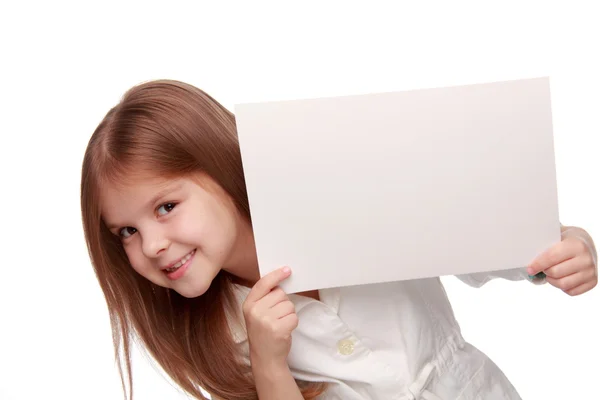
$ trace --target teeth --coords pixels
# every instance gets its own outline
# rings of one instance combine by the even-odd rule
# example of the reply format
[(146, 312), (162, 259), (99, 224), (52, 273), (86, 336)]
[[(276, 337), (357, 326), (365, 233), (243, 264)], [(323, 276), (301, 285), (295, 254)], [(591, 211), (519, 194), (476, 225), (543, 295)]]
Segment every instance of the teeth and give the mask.
[(179, 268), (189, 260), (195, 252), (195, 250), (194, 250), (184, 257), (172, 267), (170, 268), (165, 269), (166, 272), (172, 272), (178, 269)]

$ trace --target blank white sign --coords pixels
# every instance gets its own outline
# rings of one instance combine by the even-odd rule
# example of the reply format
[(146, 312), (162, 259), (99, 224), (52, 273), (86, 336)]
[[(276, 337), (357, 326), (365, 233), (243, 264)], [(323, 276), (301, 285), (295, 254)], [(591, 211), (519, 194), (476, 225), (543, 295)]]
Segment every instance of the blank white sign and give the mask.
[(288, 293), (315, 289), (523, 267), (542, 251), (560, 239), (549, 82), (548, 78), (529, 79), (452, 87), (316, 99), (239, 104), (235, 111), (261, 276), (284, 265), (292, 267), (293, 275), (280, 286)]

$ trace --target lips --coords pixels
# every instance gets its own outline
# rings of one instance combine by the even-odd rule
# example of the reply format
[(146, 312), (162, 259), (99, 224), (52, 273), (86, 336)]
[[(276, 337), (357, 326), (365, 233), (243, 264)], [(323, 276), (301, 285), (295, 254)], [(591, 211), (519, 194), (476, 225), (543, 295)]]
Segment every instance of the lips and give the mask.
[(162, 268), (163, 271), (168, 274), (173, 272), (177, 270), (188, 261), (195, 254), (196, 250), (197, 249), (195, 249), (177, 261), (168, 265), (167, 267)]

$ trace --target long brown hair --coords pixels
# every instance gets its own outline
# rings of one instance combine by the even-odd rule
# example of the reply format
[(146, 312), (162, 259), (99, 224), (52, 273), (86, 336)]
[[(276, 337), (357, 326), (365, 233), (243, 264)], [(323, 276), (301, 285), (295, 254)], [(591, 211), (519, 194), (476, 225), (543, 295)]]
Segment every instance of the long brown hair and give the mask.
[[(117, 105), (110, 110), (92, 134), (83, 159), (81, 182), (81, 204), (84, 232), (91, 261), (108, 306), (113, 335), (114, 347), (123, 389), (127, 398), (122, 356), (125, 364), (130, 395), (133, 400), (130, 350), (132, 340), (136, 335), (150, 354), (178, 385), (198, 399), (204, 399), (200, 387), (216, 398), (236, 400), (258, 399), (250, 367), (232, 336), (227, 316), (241, 319), (234, 291), (235, 278), (224, 271), (220, 272), (204, 295), (194, 298), (187, 298), (170, 289), (155, 285), (134, 271), (118, 238), (109, 232), (102, 218), (99, 200), (103, 185), (125, 179), (133, 172), (147, 172), (164, 177), (178, 177), (199, 172), (205, 173), (218, 183), (233, 200), (239, 212), (250, 222), (249, 207), (234, 116), (205, 92), (186, 83), (170, 80), (158, 80), (140, 84), (128, 90)], [(305, 399), (314, 399), (325, 390), (324, 384), (298, 381)]]

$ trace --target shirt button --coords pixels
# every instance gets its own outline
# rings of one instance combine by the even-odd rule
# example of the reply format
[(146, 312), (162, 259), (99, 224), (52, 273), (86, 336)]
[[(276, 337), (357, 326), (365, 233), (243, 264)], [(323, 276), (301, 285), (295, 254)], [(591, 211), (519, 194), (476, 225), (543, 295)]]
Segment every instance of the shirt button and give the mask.
[(337, 345), (338, 347), (338, 352), (343, 355), (351, 355), (354, 351), (354, 342), (348, 339), (344, 339), (339, 341)]

